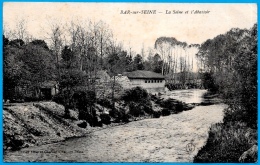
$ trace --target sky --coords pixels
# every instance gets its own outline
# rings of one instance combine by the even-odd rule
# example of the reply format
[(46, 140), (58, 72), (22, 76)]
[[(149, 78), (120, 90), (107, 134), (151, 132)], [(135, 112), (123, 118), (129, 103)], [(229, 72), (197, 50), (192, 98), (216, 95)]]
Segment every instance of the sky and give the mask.
[[(90, 20), (98, 22), (100, 20), (106, 22), (112, 30), (118, 41), (123, 41), (125, 49), (132, 48), (135, 52), (140, 53), (143, 46), (146, 48), (150, 47), (153, 48), (155, 42), (158, 37), (166, 36), (167, 37), (174, 37), (178, 40), (190, 44), (199, 44), (220, 34), (224, 34), (232, 28), (251, 28), (257, 21), (257, 4), (196, 4), (188, 3), (184, 4), (176, 3), (74, 3), (52, 3), (30, 2), (20, 3), (22, 2), (5, 2), (3, 6), (3, 21), (6, 28), (14, 29), (17, 20), (25, 19), (27, 22), (27, 29), (30, 34), (36, 38), (43, 39), (46, 37), (46, 33), (50, 27), (50, 21), (54, 21), (57, 20), (62, 23), (69, 22), (76, 19), (81, 20)], [(146, 10), (156, 10), (156, 14), (121, 14), (121, 11), (129, 10), (132, 12)], [(200, 14), (194, 14), (195, 10), (206, 11), (206, 13)], [(182, 14), (176, 14), (177, 11), (182, 11)], [(165, 14), (171, 12), (171, 14)]]

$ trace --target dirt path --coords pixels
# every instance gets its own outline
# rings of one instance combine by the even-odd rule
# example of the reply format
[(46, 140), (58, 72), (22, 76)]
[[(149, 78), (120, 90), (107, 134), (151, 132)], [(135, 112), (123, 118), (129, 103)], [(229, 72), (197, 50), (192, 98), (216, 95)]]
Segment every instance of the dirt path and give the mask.
[[(140, 121), (133, 122), (123, 125), (109, 128), (91, 133), (88, 137), (67, 140), (59, 143), (32, 147), (23, 149), (20, 151), (8, 153), (4, 156), (4, 160), (8, 162), (26, 162), (30, 161), (37, 162), (192, 162), (193, 158), (201, 147), (205, 144), (208, 134), (208, 130), (211, 124), (222, 121), (223, 117), (223, 110), (226, 106), (222, 104), (206, 106), (197, 106), (192, 110), (183, 112), (179, 114), (158, 118), (160, 119), (147, 119)], [(191, 142), (195, 147), (195, 149), (188, 152), (185, 147)]]

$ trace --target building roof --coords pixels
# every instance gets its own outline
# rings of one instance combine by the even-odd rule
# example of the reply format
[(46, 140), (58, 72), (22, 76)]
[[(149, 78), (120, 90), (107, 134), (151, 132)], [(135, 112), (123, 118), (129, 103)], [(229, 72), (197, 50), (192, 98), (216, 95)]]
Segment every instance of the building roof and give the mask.
[(162, 75), (151, 71), (137, 70), (138, 71), (129, 72), (125, 72), (122, 74), (126, 76), (130, 79), (164, 79), (166, 78)]

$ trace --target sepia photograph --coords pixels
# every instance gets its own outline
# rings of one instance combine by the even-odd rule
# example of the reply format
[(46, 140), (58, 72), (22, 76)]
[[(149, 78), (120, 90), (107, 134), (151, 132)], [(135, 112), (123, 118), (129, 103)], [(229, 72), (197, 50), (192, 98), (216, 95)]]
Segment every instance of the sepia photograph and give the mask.
[(257, 118), (257, 3), (150, 3), (80, 2), (3, 2), (3, 55), (3, 162), (125, 162), (212, 163), (254, 163), (258, 161)]

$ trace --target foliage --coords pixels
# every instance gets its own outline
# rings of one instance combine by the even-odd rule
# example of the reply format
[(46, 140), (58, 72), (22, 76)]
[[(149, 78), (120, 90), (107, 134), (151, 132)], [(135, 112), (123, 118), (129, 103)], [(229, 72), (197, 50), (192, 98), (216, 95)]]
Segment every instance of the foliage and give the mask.
[(161, 111), (154, 111), (153, 114), (153, 118), (160, 118), (161, 114)]
[(109, 114), (100, 114), (101, 122), (107, 125), (110, 124), (111, 124), (111, 116), (110, 118)]
[(131, 111), (128, 113), (136, 117), (143, 116), (145, 115), (144, 108), (140, 103), (132, 102), (132, 101), (128, 103), (129, 107), (129, 111)]
[(169, 109), (165, 108), (164, 108), (161, 113), (163, 117), (164, 116), (169, 116), (171, 112), (170, 111)]
[(257, 133), (252, 129), (247, 127), (245, 123), (235, 122), (228, 122), (224, 124), (222, 123), (218, 123), (211, 126), (209, 133), (209, 137), (207, 143), (198, 153), (196, 157), (195, 155), (194, 162), (199, 163), (204, 163), (208, 162), (213, 163), (237, 163), (239, 158), (243, 153), (245, 151), (249, 149), (252, 145), (256, 143), (257, 137)]
[(136, 117), (145, 115), (145, 113), (150, 114), (154, 113), (153, 112), (151, 101), (151, 99), (147, 91), (144, 89), (140, 87), (136, 87), (125, 91), (125, 93), (121, 96), (122, 100), (124, 100), (129, 107), (130, 113), (131, 115), (136, 116)]
[(139, 54), (138, 54), (134, 57), (133, 66), (134, 64), (133, 68), (134, 66), (134, 70), (144, 70), (143, 59), (141, 55)]
[(53, 80), (55, 77), (55, 65), (53, 65), (54, 59), (52, 56), (50, 51), (40, 45), (30, 43), (26, 44), (21, 40), (12, 40), (14, 41), (7, 42), (4, 46), (4, 99), (23, 99), (14, 97), (19, 93), (24, 93), (24, 97), (34, 97), (39, 99), (41, 97), (39, 89), (42, 83), (49, 80)]
[(78, 118), (81, 120), (85, 120), (90, 123), (93, 124), (93, 122), (97, 116), (95, 112), (94, 105), (94, 104), (96, 101), (96, 97), (95, 92), (91, 91), (85, 91), (87, 92), (81, 91), (75, 91), (71, 99), (73, 103), (73, 107), (77, 108), (79, 112), (79, 114)]
[(219, 35), (216, 37), (203, 43), (201, 46), (197, 56), (204, 62), (205, 66), (204, 70), (207, 71), (204, 75), (204, 83), (206, 88), (217, 91), (222, 94), (226, 102), (231, 108), (226, 112), (225, 121), (242, 121), (248, 123), (251, 128), (256, 128), (257, 118), (256, 119), (257, 113), (257, 25), (255, 24), (250, 30), (234, 28), (223, 35)]
[(107, 108), (113, 109), (111, 108), (113, 108), (113, 104), (112, 104), (111, 100), (110, 100), (106, 98), (98, 98), (97, 101), (97, 103)]
[(64, 104), (64, 100), (63, 97), (64, 99), (63, 93), (59, 92), (61, 93), (57, 93), (57, 94), (53, 96), (52, 101), (57, 102), (55, 103), (59, 104), (63, 105)]
[[(161, 101), (160, 104), (163, 108), (168, 110), (173, 113), (178, 113), (183, 111), (184, 107), (183, 108), (183, 103), (179, 101), (169, 98), (168, 99)], [(166, 110), (165, 111), (166, 113)]]
[(134, 101), (134, 102), (138, 102), (142, 100), (150, 100), (150, 97), (147, 91), (144, 89), (138, 86), (131, 89), (127, 90), (126, 90), (122, 97), (122, 101), (123, 100), (127, 102)]
[[(257, 25), (255, 24), (250, 30), (242, 29), (232, 29), (224, 35), (220, 35), (211, 40), (208, 40), (202, 44), (198, 56), (206, 64), (204, 69), (210, 73), (209, 80), (212, 88), (216, 83), (218, 91), (223, 97), (225, 101), (229, 106), (225, 111), (224, 123), (213, 125), (210, 130), (207, 144), (199, 151), (198, 155), (194, 158), (194, 162), (238, 162), (241, 155), (255, 144), (257, 143), (256, 131), (257, 129)], [(255, 162), (252, 160), (247, 160), (250, 162)]]
[(214, 81), (213, 73), (205, 72), (204, 74), (203, 72), (202, 81), (203, 85), (205, 89), (207, 89), (212, 92), (217, 92), (218, 90), (218, 84), (217, 86), (215, 79)]

